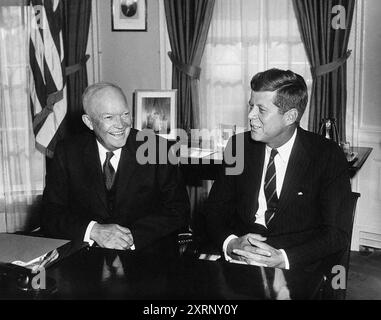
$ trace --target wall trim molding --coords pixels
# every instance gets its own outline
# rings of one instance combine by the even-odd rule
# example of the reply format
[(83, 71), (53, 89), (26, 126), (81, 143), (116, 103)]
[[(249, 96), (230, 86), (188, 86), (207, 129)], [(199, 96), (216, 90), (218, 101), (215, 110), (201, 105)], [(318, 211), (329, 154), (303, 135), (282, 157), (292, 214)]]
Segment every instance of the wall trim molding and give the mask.
[(359, 130), (358, 135), (358, 139), (359, 145), (364, 145), (364, 143), (368, 145), (372, 143), (376, 149), (380, 142), (381, 131), (381, 127), (366, 127), (368, 128)]
[(353, 115), (352, 128), (351, 126), (352, 136), (352, 145), (358, 145), (359, 135), (358, 137), (362, 115), (362, 111), (364, 86), (364, 76), (363, 71), (365, 62), (364, 57), (364, 22), (365, 18), (364, 1), (362, 0), (358, 0), (356, 3), (355, 13), (352, 30), (354, 38), (354, 58), (352, 61), (352, 71), (353, 69), (352, 84), (353, 89), (352, 93), (351, 98), (352, 103), (351, 108)]
[(6, 231), (6, 216), (5, 212), (0, 212), (0, 233), (5, 233)]
[(373, 247), (377, 248), (381, 248), (381, 236), (379, 233), (379, 231), (374, 228), (367, 226), (361, 226), (361, 230), (359, 232), (359, 239), (360, 245)]
[(359, 128), (359, 134), (378, 134), (378, 136), (381, 132), (381, 126), (364, 126)]
[[(360, 129), (361, 109), (362, 104), (363, 106), (364, 78), (363, 70), (365, 62), (364, 55), (364, 23), (365, 17), (364, 0), (357, 0), (355, 7), (354, 17), (352, 25), (351, 37), (353, 48), (353, 59), (348, 60), (348, 73), (352, 71), (352, 75), (348, 77), (349, 82), (348, 87), (350, 94), (348, 94), (347, 107), (347, 119), (349, 109), (352, 114), (352, 121), (347, 128), (347, 134), (350, 127), (351, 141), (352, 145), (359, 145), (360, 136), (359, 127)], [(351, 250), (358, 251), (360, 246), (359, 237), (362, 228), (357, 224), (358, 220), (358, 211), (359, 205), (358, 203), (354, 221), (351, 248)], [(352, 190), (356, 190), (356, 192), (360, 192), (360, 183), (358, 174), (352, 181)]]
[(91, 16), (90, 23), (88, 43), (87, 48), (87, 52), (90, 56), (90, 57), (87, 63), (88, 79), (89, 84), (93, 84), (102, 81), (101, 70), (101, 61), (100, 56), (102, 53), (100, 49), (99, 28), (99, 7), (98, 0), (92, 0)]
[(160, 39), (160, 67), (161, 85), (161, 89), (166, 90), (171, 89), (172, 85), (172, 64), (169, 58), (167, 53), (171, 50), (167, 28), (165, 13), (164, 4), (164, 0), (159, 0), (159, 17)]

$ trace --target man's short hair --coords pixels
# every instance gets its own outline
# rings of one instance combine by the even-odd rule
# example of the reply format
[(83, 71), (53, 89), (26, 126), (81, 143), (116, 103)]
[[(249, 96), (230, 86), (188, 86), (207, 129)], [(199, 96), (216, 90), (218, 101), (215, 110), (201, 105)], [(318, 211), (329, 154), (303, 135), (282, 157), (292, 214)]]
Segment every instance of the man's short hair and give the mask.
[(89, 110), (88, 111), (89, 104), (92, 98), (93, 97), (99, 92), (105, 89), (113, 89), (119, 92), (127, 105), (127, 100), (122, 89), (118, 86), (112, 83), (106, 82), (100, 82), (91, 85), (87, 87), (82, 95), (82, 101), (84, 112), (88, 114)]
[(274, 68), (263, 72), (258, 73), (251, 79), (251, 90), (258, 92), (268, 91), (272, 92), (277, 91), (273, 101), (273, 104), (279, 108), (282, 114), (293, 108), (295, 108), (298, 112), (298, 117), (295, 123), (299, 123), (308, 103), (308, 95), (306, 83), (302, 76), (289, 70), (282, 70)]

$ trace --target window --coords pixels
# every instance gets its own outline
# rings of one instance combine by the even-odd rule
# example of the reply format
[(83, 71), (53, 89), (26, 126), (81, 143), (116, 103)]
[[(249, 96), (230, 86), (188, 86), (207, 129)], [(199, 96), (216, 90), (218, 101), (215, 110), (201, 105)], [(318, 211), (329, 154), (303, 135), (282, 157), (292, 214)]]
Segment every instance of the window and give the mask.
[[(218, 127), (220, 123), (235, 125), (242, 130), (247, 128), (248, 120), (247, 102), (250, 94), (250, 81), (253, 75), (261, 71), (275, 67), (283, 69), (289, 69), (302, 75), (310, 89), (312, 82), (309, 65), (300, 36), (291, 0), (216, 0), (214, 11), (202, 63), (202, 72), (200, 82), (200, 97), (201, 123), (203, 128), (213, 129)], [(308, 111), (307, 109), (301, 122), (302, 127), (307, 128)]]
[(42, 193), (44, 174), (44, 157), (34, 148), (34, 139), (32, 128), (31, 113), (29, 107), (29, 88), (28, 84), (29, 70), (28, 56), (29, 52), (28, 45), (28, 32), (27, 23), (28, 19), (26, 7), (21, 4), (17, 5), (10, 5), (0, 4), (0, 159), (0, 231), (12, 232), (23, 229), (27, 220), (27, 206), (31, 204), (35, 195)]

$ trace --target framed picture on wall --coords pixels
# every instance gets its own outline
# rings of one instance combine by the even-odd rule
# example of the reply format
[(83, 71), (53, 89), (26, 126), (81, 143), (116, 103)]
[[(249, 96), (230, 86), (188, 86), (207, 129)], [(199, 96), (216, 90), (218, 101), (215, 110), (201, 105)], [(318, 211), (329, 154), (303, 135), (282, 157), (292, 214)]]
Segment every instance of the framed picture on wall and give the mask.
[(149, 129), (161, 136), (170, 140), (176, 140), (176, 94), (177, 90), (135, 90), (134, 126), (137, 130)]
[(147, 31), (147, 9), (146, 0), (112, 0), (111, 4), (112, 18), (112, 31)]

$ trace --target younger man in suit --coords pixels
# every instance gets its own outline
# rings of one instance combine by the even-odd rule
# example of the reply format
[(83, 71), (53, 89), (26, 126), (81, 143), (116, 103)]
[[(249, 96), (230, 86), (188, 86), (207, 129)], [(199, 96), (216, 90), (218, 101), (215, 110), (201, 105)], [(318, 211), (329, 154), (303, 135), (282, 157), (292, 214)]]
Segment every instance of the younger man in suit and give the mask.
[[(92, 132), (63, 141), (57, 145), (53, 160), (47, 171), (46, 184), (43, 197), (44, 207), (42, 218), (42, 226), (44, 233), (48, 236), (85, 241), (91, 244), (95, 242), (102, 247), (121, 250), (130, 249), (139, 249), (152, 244), (157, 240), (185, 226), (189, 210), (189, 200), (177, 167), (169, 164), (140, 164), (137, 158), (138, 147), (144, 143), (139, 139), (137, 130), (131, 128), (131, 115), (126, 98), (120, 88), (110, 83), (98, 83), (88, 87), (83, 94), (83, 104), (85, 113), (81, 119)], [(158, 145), (160, 137), (155, 136), (154, 140)], [(155, 152), (156, 148), (148, 151)]]
[(251, 82), (251, 92), (249, 117), (251, 130), (238, 137), (232, 137), (231, 146), (242, 142), (244, 146), (236, 145), (236, 150), (243, 150), (244, 164), (243, 172), (238, 175), (227, 175), (224, 171), (214, 183), (205, 208), (206, 225), (210, 236), (223, 251), (227, 260), (235, 259), (245, 263), (289, 269), (311, 265), (317, 266), (327, 257), (343, 250), (348, 245), (351, 219), (344, 207), (346, 199), (351, 190), (346, 160), (343, 153), (337, 144), (320, 136), (301, 129), (299, 123), (308, 102), (307, 89), (304, 79), (291, 71), (271, 69), (254, 76)]

